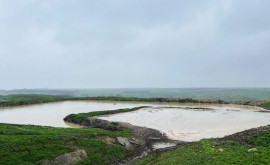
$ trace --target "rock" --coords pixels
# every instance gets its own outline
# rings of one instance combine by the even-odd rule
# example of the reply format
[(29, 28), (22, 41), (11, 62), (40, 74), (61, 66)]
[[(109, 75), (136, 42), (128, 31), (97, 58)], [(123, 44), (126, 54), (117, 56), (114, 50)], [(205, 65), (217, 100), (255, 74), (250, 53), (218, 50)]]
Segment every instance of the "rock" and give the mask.
[(46, 160), (41, 164), (44, 165), (73, 165), (77, 163), (82, 160), (86, 159), (88, 157), (86, 151), (84, 150), (79, 150), (72, 152), (64, 154), (64, 155), (57, 156), (54, 160)]
[(88, 117), (88, 119), (86, 123), (82, 124), (83, 125), (87, 125), (85, 126), (96, 128), (100, 128), (110, 130), (120, 130), (119, 125), (118, 127), (118, 123), (114, 122), (106, 121), (108, 120), (99, 119), (96, 117)]
[(117, 137), (118, 142), (123, 146), (128, 149), (132, 149), (134, 147), (132, 145), (127, 138), (123, 137)]
[(99, 139), (103, 141), (107, 144), (109, 145), (113, 145), (115, 143), (115, 139), (108, 136), (103, 137), (99, 138)]
[(160, 140), (162, 138), (158, 137), (148, 137), (148, 139), (153, 140)]
[(248, 152), (257, 151), (257, 149), (256, 148), (255, 148), (248, 149)]
[(133, 138), (129, 140), (129, 142), (136, 145), (140, 145), (142, 143), (137, 139)]

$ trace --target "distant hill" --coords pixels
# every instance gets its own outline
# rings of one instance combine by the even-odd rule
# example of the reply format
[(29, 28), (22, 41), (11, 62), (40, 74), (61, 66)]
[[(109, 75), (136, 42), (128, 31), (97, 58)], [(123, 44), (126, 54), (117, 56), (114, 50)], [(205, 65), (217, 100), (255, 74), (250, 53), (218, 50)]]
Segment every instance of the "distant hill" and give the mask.
[(0, 90), (0, 95), (21, 94), (34, 94), (57, 95), (67, 95), (75, 97), (84, 97), (91, 96), (89, 97), (102, 96), (140, 97), (149, 98), (153, 97), (172, 98), (199, 98), (219, 100), (230, 101), (256, 100), (270, 100), (270, 88), (125, 88), (121, 89), (28, 89), (6, 90)]

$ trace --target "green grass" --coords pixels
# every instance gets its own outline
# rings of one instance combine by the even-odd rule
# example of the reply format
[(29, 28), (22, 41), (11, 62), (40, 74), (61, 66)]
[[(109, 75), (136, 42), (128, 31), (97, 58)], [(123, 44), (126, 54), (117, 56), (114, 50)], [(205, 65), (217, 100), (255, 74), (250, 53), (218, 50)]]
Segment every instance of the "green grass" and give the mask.
[[(158, 98), (154, 97), (152, 98), (148, 98), (130, 97), (106, 97), (100, 96), (98, 97), (76, 97), (71, 99), (74, 100), (89, 100), (106, 101), (129, 101), (146, 102), (166, 102), (183, 103), (199, 103), (200, 101), (189, 98)], [(217, 100), (217, 102), (224, 103), (226, 102), (220, 101), (222, 100)]]
[(270, 109), (270, 102), (265, 102), (267, 103), (262, 104), (262, 107), (268, 109)]
[(32, 89), (10, 90), (0, 90), (0, 95), (19, 94), (34, 94), (57, 95), (67, 95), (77, 97), (91, 97), (104, 96), (127, 97), (152, 98), (157, 98), (155, 97), (164, 98), (200, 98), (216, 100), (233, 101), (247, 101), (256, 100), (260, 101), (269, 100), (270, 96), (270, 88), (132, 88), (118, 88), (114, 89), (67, 89), (63, 90), (57, 89), (51, 90), (53, 89)]
[(45, 103), (49, 102), (62, 101), (67, 100), (73, 97), (67, 96), (63, 96), (45, 95), (9, 95), (7, 96), (0, 96), (0, 107), (9, 106), (13, 106), (26, 105), (30, 104)]
[[(217, 142), (217, 140), (210, 139), (202, 140), (198, 142), (185, 145), (176, 149), (172, 151), (166, 152), (161, 154), (148, 157), (133, 163), (133, 165), (183, 165), (218, 165), (229, 165), (233, 164), (244, 165), (255, 165), (270, 164), (270, 132), (265, 132), (254, 138), (246, 138), (245, 141), (249, 144), (243, 145), (233, 142)], [(255, 148), (258, 150), (248, 152), (250, 148)], [(223, 149), (224, 151), (220, 153), (219, 149)]]
[[(14, 95), (0, 96), (0, 107), (13, 106), (25, 105), (43, 103), (60, 101), (73, 100), (83, 100), (104, 101), (127, 101), (148, 102), (165, 102), (184, 103), (198, 103), (201, 101), (188, 98), (173, 98), (175, 99), (169, 98), (147, 98), (127, 97), (75, 97), (67, 96), (47, 95), (37, 95), (25, 94), (23, 95)], [(216, 100), (216, 103), (228, 103), (220, 100)]]
[(148, 106), (139, 106), (141, 107), (129, 108), (113, 110), (97, 111), (85, 113), (71, 114), (65, 117), (64, 120), (70, 122), (79, 124), (83, 122), (88, 122), (88, 117), (91, 117), (104, 115), (108, 115), (120, 113), (127, 112), (135, 111), (142, 108), (146, 108)]
[(80, 162), (79, 164), (97, 164), (95, 165), (104, 164), (109, 164), (112, 162), (124, 157), (128, 152), (122, 147), (118, 145), (108, 145), (99, 138), (106, 136), (114, 138), (120, 136), (130, 136), (132, 133), (128, 130), (111, 132), (106, 130), (98, 129), (85, 129), (59, 128), (35, 126), (26, 125), (22, 125), (0, 124), (0, 165), (12, 165), (16, 164), (25, 165), (40, 164), (44, 160), (48, 159), (51, 160), (57, 156), (65, 153), (74, 151), (78, 149), (85, 149), (88, 155), (87, 159)]

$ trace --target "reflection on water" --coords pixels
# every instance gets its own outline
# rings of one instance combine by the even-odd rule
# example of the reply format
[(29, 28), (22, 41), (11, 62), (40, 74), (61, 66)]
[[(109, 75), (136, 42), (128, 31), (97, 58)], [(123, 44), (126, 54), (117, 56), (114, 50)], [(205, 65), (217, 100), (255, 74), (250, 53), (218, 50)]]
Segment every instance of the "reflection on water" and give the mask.
[(115, 103), (116, 102), (105, 102), (83, 101), (66, 101), (62, 102), (58, 102), (34, 105), (22, 106), (14, 107), (0, 108), (0, 123), (24, 124), (28, 124), (48, 126), (61, 127), (68, 127), (72, 125), (64, 123), (63, 118), (68, 115), (74, 113), (79, 113), (95, 111), (106, 110), (113, 110), (123, 108), (130, 108), (138, 106), (145, 105), (140, 103), (119, 102)]
[(187, 141), (195, 141), (203, 138), (216, 137), (220, 137), (247, 129), (269, 124), (270, 124), (270, 113), (261, 113), (262, 109), (253, 107), (230, 105), (185, 104), (165, 103), (156, 103), (121, 102), (91, 101), (65, 101), (63, 102), (59, 102), (16, 107), (0, 108), (0, 123), (25, 124), (41, 125), (59, 127), (69, 127), (78, 128), (79, 126), (64, 122), (63, 118), (68, 115), (74, 113), (79, 113), (104, 110), (113, 110), (123, 108), (130, 108), (145, 105), (153, 106), (153, 108), (148, 108), (132, 112), (100, 117), (100, 118), (112, 121), (120, 121), (129, 123), (140, 126), (144, 126), (162, 131), (168, 135), (172, 139)]
[(196, 141), (204, 138), (221, 137), (252, 128), (266, 125), (270, 124), (270, 113), (260, 113), (261, 109), (259, 108), (240, 106), (212, 106), (214, 105), (206, 106), (200, 106), (199, 107), (193, 106), (189, 110), (186, 106), (180, 107), (171, 108), (165, 107), (159, 107), (147, 108), (133, 112), (112, 115), (99, 117), (99, 118), (111, 121), (117, 121), (126, 122), (130, 123), (134, 125), (143, 126), (159, 130), (167, 134), (171, 138), (176, 140), (189, 141)]

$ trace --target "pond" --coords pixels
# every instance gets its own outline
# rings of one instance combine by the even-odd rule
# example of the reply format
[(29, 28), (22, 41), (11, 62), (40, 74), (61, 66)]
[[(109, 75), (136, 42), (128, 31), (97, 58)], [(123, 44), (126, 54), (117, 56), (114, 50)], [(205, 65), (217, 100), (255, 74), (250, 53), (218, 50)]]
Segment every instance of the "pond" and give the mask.
[(270, 124), (270, 111), (264, 111), (258, 108), (241, 106), (243, 107), (225, 106), (213, 106), (209, 105), (209, 106), (198, 107), (194, 106), (168, 107), (158, 107), (146, 108), (136, 111), (99, 117), (101, 119), (113, 121), (127, 122), (134, 125), (146, 127), (155, 129), (160, 131), (166, 134), (170, 138), (175, 140), (188, 141), (197, 141), (206, 138), (222, 137), (228, 135), (248, 129), (252, 128), (266, 125)]
[(157, 104), (151, 103), (129, 102), (91, 101), (64, 101), (62, 102), (58, 102), (24, 106), (0, 108), (0, 123), (25, 124), (59, 127), (76, 127), (78, 126), (63, 122), (63, 118), (70, 114), (105, 110), (114, 110), (122, 108), (130, 108), (147, 105), (152, 107), (125, 113), (99, 117), (99, 118), (111, 121), (127, 122), (136, 125), (156, 129), (162, 132), (172, 139), (186, 141), (196, 141), (203, 138), (220, 137), (248, 129), (256, 127), (270, 124), (270, 111), (262, 112), (262, 109), (255, 107), (231, 105), (184, 104), (172, 104), (167, 103)]
[(45, 126), (63, 127), (67, 127), (74, 126), (64, 122), (63, 119), (68, 115), (74, 113), (79, 113), (95, 111), (108, 110), (113, 110), (123, 108), (130, 108), (140, 106), (145, 104), (136, 103), (122, 102), (118, 103), (114, 102), (80, 101), (64, 101), (62, 102), (58, 102), (41, 104), (33, 105), (22, 106), (12, 107), (0, 108), (0, 123), (24, 124), (40, 125)]

